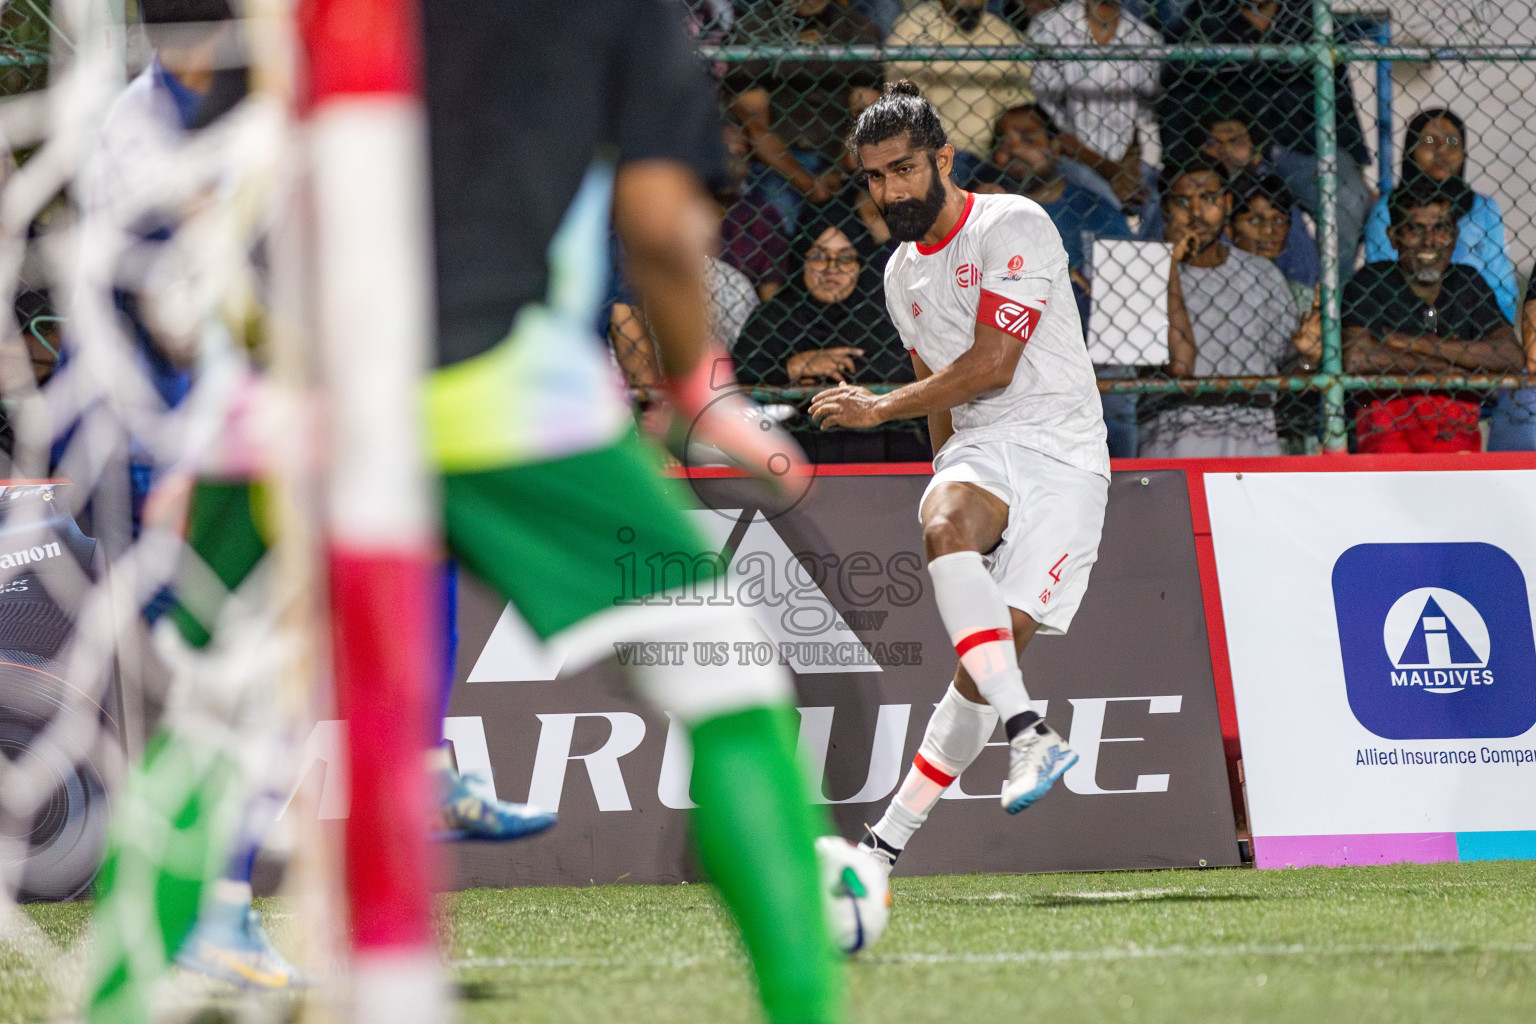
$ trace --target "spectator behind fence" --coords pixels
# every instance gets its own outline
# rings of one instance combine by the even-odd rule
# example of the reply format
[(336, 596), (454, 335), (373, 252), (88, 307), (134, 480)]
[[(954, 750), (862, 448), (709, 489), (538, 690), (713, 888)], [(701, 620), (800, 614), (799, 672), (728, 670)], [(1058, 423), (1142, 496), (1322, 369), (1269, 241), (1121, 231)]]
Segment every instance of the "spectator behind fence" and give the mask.
[(1247, 171), (1231, 177), (1228, 188), (1233, 197), (1233, 207), (1227, 230), (1229, 242), (1237, 248), (1272, 261), (1284, 273), (1298, 307), (1303, 312), (1316, 309), (1318, 292), (1315, 279), (1309, 282), (1288, 274), (1283, 257), (1293, 243), (1294, 222), (1299, 213), (1294, 198), (1282, 179), (1274, 175), (1258, 176)]
[[(1521, 415), (1495, 415), (1492, 419), (1488, 450), (1495, 451), (1526, 450), (1536, 449), (1532, 436), (1536, 431), (1531, 425), (1536, 416), (1528, 400), (1519, 402)], [(1536, 374), (1536, 290), (1528, 290), (1527, 297), (1522, 309), (1522, 335), (1526, 361), (1524, 371), (1528, 374)], [(1528, 389), (1515, 393), (1516, 399), (1528, 399), (1532, 392)], [(1529, 280), (1536, 280), (1536, 266), (1533, 266)]]
[(1120, 210), (1102, 196), (1065, 179), (1060, 167), (1061, 133), (1050, 115), (1036, 104), (1013, 107), (998, 118), (994, 129), (991, 167), (979, 171), (975, 179), (977, 191), (1019, 193), (1042, 205), (1060, 233), (1068, 255), (1070, 276), (1085, 330), (1088, 323), (1090, 285), (1084, 274), (1094, 237), (1130, 238), (1130, 228)]
[[(819, 206), (839, 189), (842, 177), (835, 164), (844, 149), (839, 130), (844, 120), (849, 90), (858, 85), (880, 87), (884, 75), (878, 63), (859, 61), (799, 61), (765, 57), (731, 65), (724, 81), (732, 114), (740, 121), (759, 167), (748, 184), (762, 187), (792, 232), (806, 201)], [(794, 46), (879, 46), (880, 32), (866, 16), (848, 9), (846, 0), (761, 0), (744, 10), (729, 38), (735, 45)]]
[[(1262, 128), (1244, 111), (1213, 110), (1201, 120), (1204, 137), (1201, 152), (1224, 165), (1231, 182), (1244, 175), (1260, 179), (1272, 176), (1282, 181), (1291, 200), (1286, 208), (1288, 216), (1288, 230), (1279, 258), (1272, 257), (1288, 279), (1309, 286), (1316, 286), (1320, 279), (1320, 262), (1317, 245), (1301, 213), (1304, 208), (1315, 218), (1318, 212), (1315, 206), (1309, 209), (1296, 200), (1297, 193), (1316, 194), (1315, 184), (1309, 176), (1314, 169), (1308, 161), (1302, 168), (1292, 167), (1293, 176), (1300, 176), (1294, 183), (1281, 173), (1265, 151), (1273, 151)], [(1357, 238), (1360, 229), (1358, 217), (1352, 230)]]
[[(740, 382), (776, 386), (816, 386), (846, 381), (864, 384), (905, 383), (916, 379), (911, 361), (885, 311), (880, 273), (871, 264), (872, 252), (867, 237), (854, 241), (831, 219), (821, 215), (809, 223), (796, 239), (793, 252), (804, 260), (802, 272), (774, 298), (757, 309), (749, 319), (733, 349)], [(927, 461), (933, 454), (919, 423), (869, 433), (820, 431), (810, 419), (800, 416), (786, 424), (816, 462), (877, 461)]]
[[(1263, 124), (1270, 143), (1266, 156), (1310, 213), (1318, 209), (1314, 64), (1250, 60), (1192, 63), (1169, 61), (1164, 68), (1164, 92), (1158, 104), (1164, 166), (1181, 164), (1206, 141), (1200, 120), (1212, 109), (1246, 113), (1250, 124)], [(1313, 0), (1194, 0), (1184, 13), (1183, 27), (1169, 32), (1168, 42), (1288, 46), (1310, 43), (1313, 32)], [(1335, 69), (1335, 118), (1337, 129), (1338, 230), (1341, 278), (1348, 278), (1370, 199), (1361, 168), (1371, 160), (1359, 123), (1346, 66), (1341, 62)]]
[(900, 340), (884, 311), (880, 273), (870, 265), (874, 252), (866, 245), (862, 247), (831, 219), (819, 216), (806, 225), (794, 247), (795, 256), (802, 260), (802, 273), (770, 301), (757, 308), (744, 326), (733, 350), (742, 383), (784, 386), (847, 382), (876, 383), (913, 380), (913, 372)]
[(727, 182), (715, 197), (721, 220), (721, 261), (746, 275), (761, 301), (766, 301), (786, 282), (789, 242), (783, 231), (781, 215), (761, 191), (747, 186), (751, 148), (742, 127), (728, 120), (721, 130), (727, 152)]
[[(1225, 244), (1222, 234), (1232, 206), (1222, 165), (1197, 156), (1183, 167), (1167, 173), (1161, 193), (1167, 241), (1171, 243), (1189, 329), (1187, 339), (1170, 333), (1170, 371), (1176, 376), (1259, 376), (1277, 373), (1305, 341), (1295, 303), (1283, 274), (1268, 260)], [(1281, 455), (1273, 408), (1264, 396), (1242, 393), (1234, 395), (1164, 396), (1144, 403), (1140, 455), (1160, 458), (1254, 456)]]
[[(1274, 262), (1284, 271), (1279, 259), (1287, 248), (1289, 229), (1293, 217), (1300, 214), (1286, 185), (1278, 176), (1270, 175), (1259, 178), (1245, 171), (1230, 181), (1228, 188), (1233, 197), (1233, 210), (1228, 222), (1228, 237), (1234, 247)], [(1283, 447), (1288, 454), (1311, 454), (1318, 447), (1321, 404), (1315, 392), (1277, 394), (1275, 410), (1277, 429)], [(1309, 286), (1287, 276), (1287, 283), (1303, 319), (1294, 343), (1297, 350), (1320, 353), (1321, 337), (1320, 293), (1316, 285)], [(1317, 364), (1303, 360), (1300, 365), (1311, 371)]]
[[(957, 150), (955, 181), (964, 184), (985, 156), (995, 120), (1005, 109), (1034, 101), (1029, 82), (1029, 65), (1020, 61), (975, 59), (890, 63), (890, 80), (905, 78), (917, 85), (939, 114), (949, 141)], [(1027, 41), (1005, 21), (984, 9), (984, 0), (925, 0), (913, 7), (900, 19), (887, 39), (887, 46), (936, 46), (962, 48), (984, 46), (1023, 46)]]
[[(1451, 262), (1477, 270), (1494, 291), (1503, 315), (1513, 323), (1518, 299), (1518, 281), (1506, 246), (1505, 227), (1499, 206), (1493, 198), (1473, 191), (1470, 211), (1458, 222), (1458, 238)], [(1469, 143), (1462, 119), (1444, 107), (1421, 110), (1410, 121), (1405, 132), (1400, 182), (1422, 175), (1438, 182), (1465, 181), (1466, 155)], [(1536, 390), (1500, 391), (1493, 413), (1488, 444), (1489, 451), (1536, 450)], [(1387, 232), (1389, 221), (1386, 196), (1372, 207), (1366, 229), (1366, 257), (1368, 261), (1390, 261), (1398, 258)]]
[[(978, 170), (974, 186), (977, 192), (1008, 192), (1022, 194), (1041, 204), (1059, 231), (1068, 256), (1071, 284), (1085, 333), (1089, 326), (1091, 285), (1088, 264), (1095, 238), (1129, 238), (1131, 230), (1115, 199), (1083, 187), (1065, 177), (1060, 159), (1060, 134), (1051, 116), (1037, 105), (1024, 105), (1005, 112), (995, 126), (991, 164)], [(1101, 395), (1111, 457), (1134, 458), (1138, 452), (1137, 395), (1112, 393)], [(1101, 365), (1095, 369), (1101, 377), (1112, 378), (1127, 376), (1126, 368)]]
[[(1419, 174), (1396, 187), (1388, 197), (1390, 222), (1388, 234), (1398, 259), (1370, 263), (1357, 272), (1343, 293), (1342, 315), (1346, 372), (1357, 373), (1452, 375), (1519, 372), (1526, 359), (1490, 285), (1478, 271), (1452, 261), (1462, 220), (1474, 202), (1469, 188), (1456, 176), (1440, 182)], [(1477, 393), (1384, 389), (1382, 394), (1365, 396), (1355, 423), (1359, 453), (1418, 452), (1476, 452), (1482, 447), (1478, 423), (1482, 403)]]
[[(1050, 112), (1062, 129), (1060, 154), (1081, 163), (1103, 178), (1121, 203), (1133, 205), (1150, 192), (1157, 171), (1142, 163), (1138, 123), (1150, 118), (1150, 106), (1160, 90), (1157, 60), (1108, 59), (1085, 61), (1040, 60), (1035, 63), (1032, 83), (1040, 105)], [(1157, 46), (1163, 41), (1155, 30), (1123, 11), (1120, 0), (1069, 0), (1035, 20), (1030, 33), (1031, 41), (1043, 46)]]
[[(629, 387), (650, 392), (660, 392), (663, 382), (655, 346), (644, 311), (629, 285), (620, 276), (609, 298), (607, 333), (613, 355)], [(704, 274), (706, 306), (711, 336), (720, 346), (729, 350), (734, 344), (748, 318), (760, 304), (757, 292), (744, 273), (720, 259), (708, 258)]]
[[(1497, 202), (1489, 196), (1469, 191), (1471, 196), (1469, 212), (1458, 221), (1458, 237), (1451, 262), (1478, 270), (1493, 291), (1506, 320), (1514, 321), (1519, 288), (1506, 245), (1504, 221)], [(1422, 109), (1411, 119), (1405, 132), (1399, 184), (1405, 184), (1421, 175), (1441, 184), (1454, 179), (1465, 182), (1467, 136), (1462, 118), (1443, 108)], [(1371, 208), (1367, 223), (1365, 256), (1368, 263), (1397, 261), (1398, 255), (1389, 236), (1389, 196), (1383, 195)]]
[[(835, 216), (837, 212), (833, 204), (839, 204), (856, 217), (862, 230), (868, 234), (874, 246), (883, 246), (890, 240), (890, 232), (879, 210), (870, 197), (861, 175), (857, 159), (851, 147), (846, 145), (838, 165), (845, 177), (841, 191), (829, 202), (828, 207)], [(879, 89), (857, 85), (849, 92), (847, 128), (850, 132), (860, 114), (881, 95)], [(888, 246), (879, 259), (877, 269), (883, 270), (885, 258), (890, 250)], [(856, 247), (863, 247), (858, 239), (854, 237)]]
[[(1093, 237), (1125, 237), (1124, 218), (1104, 197), (1067, 182), (1067, 188), (1087, 196), (1095, 206), (1087, 211), (1065, 197), (1049, 205), (1041, 204), (1058, 228), (1069, 256), (1069, 277), (1086, 338), (1089, 327), (1091, 285), (1085, 274), (1087, 253)], [(1137, 395), (1124, 393), (1104, 393), (1101, 400), (1107, 431), (1107, 444), (1112, 458), (1135, 458), (1138, 452)], [(977, 169), (972, 190), (984, 194), (1020, 194), (1034, 198), (1019, 181), (993, 163)], [(1120, 378), (1134, 375), (1128, 367), (1095, 365), (1096, 374), (1102, 378)], [(1084, 228), (1084, 223), (1099, 222), (1100, 229)], [(1075, 244), (1067, 241), (1075, 237)]]

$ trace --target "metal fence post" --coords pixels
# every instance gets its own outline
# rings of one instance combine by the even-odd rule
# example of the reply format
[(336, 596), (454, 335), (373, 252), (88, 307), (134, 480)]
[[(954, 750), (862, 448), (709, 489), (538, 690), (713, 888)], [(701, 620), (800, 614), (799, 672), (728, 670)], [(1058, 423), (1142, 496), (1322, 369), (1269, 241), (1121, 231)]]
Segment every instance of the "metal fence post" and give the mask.
[(1324, 450), (1335, 453), (1347, 450), (1343, 384), (1339, 377), (1343, 369), (1338, 287), (1340, 260), (1337, 220), (1337, 141), (1335, 79), (1334, 24), (1329, 0), (1313, 0), (1313, 59), (1319, 199), (1318, 222), (1318, 243), (1321, 262), (1321, 281), (1322, 373), (1329, 377), (1322, 403)]
[[(1389, 60), (1378, 60), (1376, 66), (1378, 144), (1378, 188), (1383, 194), (1387, 193), (1394, 182), (1392, 123), (1392, 106), (1394, 86), (1392, 71), (1393, 63)], [(1389, 14), (1377, 27), (1375, 41), (1384, 47), (1391, 45), (1391, 23)]]

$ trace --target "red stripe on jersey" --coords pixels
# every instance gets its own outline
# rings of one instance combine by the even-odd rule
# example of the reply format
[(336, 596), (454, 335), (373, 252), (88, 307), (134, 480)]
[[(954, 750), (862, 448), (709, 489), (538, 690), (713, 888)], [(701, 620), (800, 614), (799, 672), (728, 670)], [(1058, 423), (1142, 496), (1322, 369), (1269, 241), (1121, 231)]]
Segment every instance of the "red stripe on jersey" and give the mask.
[(999, 329), (1027, 343), (1043, 315), (1043, 311), (983, 289), (980, 294), (977, 316), (978, 323)]
[(954, 238), (966, 223), (973, 207), (974, 201), (974, 193), (966, 192), (966, 199), (964, 209), (954, 225), (938, 244), (930, 246), (920, 242), (916, 242), (916, 249), (921, 254), (927, 256), (936, 254), (944, 249)]
[(1011, 629), (1007, 628), (980, 630), (964, 635), (955, 645), (957, 655), (962, 657), (966, 653), (980, 644), (997, 641), (1011, 641), (1012, 637)]
[(941, 786), (946, 787), (953, 783), (956, 777), (945, 773), (933, 765), (919, 753), (914, 757), (914, 767), (927, 778)]

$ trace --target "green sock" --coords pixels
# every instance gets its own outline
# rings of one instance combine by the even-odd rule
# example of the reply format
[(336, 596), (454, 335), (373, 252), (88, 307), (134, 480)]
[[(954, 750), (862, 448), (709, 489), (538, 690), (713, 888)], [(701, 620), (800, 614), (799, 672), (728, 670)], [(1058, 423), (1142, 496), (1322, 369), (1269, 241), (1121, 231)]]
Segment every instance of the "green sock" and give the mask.
[(763, 707), (708, 719), (690, 729), (694, 755), (694, 828), (703, 865), (735, 915), (756, 973), (767, 1017), (772, 1024), (832, 1024), (843, 1019), (842, 957), (830, 939), (820, 894), (819, 871), (813, 843), (817, 835), (832, 832), (823, 810), (809, 803), (807, 786), (795, 758), (795, 741), (788, 707)]

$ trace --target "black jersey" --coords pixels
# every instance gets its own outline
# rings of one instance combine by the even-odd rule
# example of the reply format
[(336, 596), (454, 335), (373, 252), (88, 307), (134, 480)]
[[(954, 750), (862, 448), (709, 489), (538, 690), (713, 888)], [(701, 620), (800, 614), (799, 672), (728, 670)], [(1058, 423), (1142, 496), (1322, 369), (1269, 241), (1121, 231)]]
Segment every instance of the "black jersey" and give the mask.
[(448, 365), (482, 353), (506, 337), (520, 308), (545, 299), (549, 286), (548, 248), (592, 163), (605, 157), (620, 163), (657, 157), (687, 163), (707, 182), (720, 176), (722, 160), (718, 108), (701, 63), (682, 33), (682, 8), (669, 0), (430, 0), (423, 4), (438, 308), (437, 365)]

